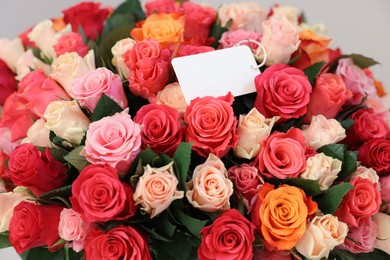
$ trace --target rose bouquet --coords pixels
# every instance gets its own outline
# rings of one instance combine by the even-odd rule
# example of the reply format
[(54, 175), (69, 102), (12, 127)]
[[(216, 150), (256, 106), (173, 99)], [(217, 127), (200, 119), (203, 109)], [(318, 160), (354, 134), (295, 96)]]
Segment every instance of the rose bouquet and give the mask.
[[(226, 4), (217, 9), (185, 1), (153, 0), (142, 7), (138, 1), (128, 0), (115, 9), (91, 2), (84, 2), (63, 11), (63, 16), (42, 21), (13, 40), (0, 39), (0, 100), (2, 107), (0, 126), (0, 247), (13, 246), (24, 259), (282, 259), (353, 259), (357, 257), (385, 259), (389, 257), (390, 199), (390, 114), (385, 102), (386, 95), (380, 82), (376, 81), (368, 68), (377, 62), (359, 54), (345, 54), (330, 47), (331, 39), (323, 35), (320, 27), (306, 25), (301, 12), (293, 7), (275, 6), (268, 11), (256, 3)], [(254, 81), (255, 92), (235, 97), (226, 89), (226, 95), (215, 97), (204, 93), (187, 103), (171, 64), (173, 58), (199, 54), (232, 47), (244, 41), (254, 53), (258, 62), (265, 61)], [(264, 46), (265, 52), (258, 52), (258, 45)]]

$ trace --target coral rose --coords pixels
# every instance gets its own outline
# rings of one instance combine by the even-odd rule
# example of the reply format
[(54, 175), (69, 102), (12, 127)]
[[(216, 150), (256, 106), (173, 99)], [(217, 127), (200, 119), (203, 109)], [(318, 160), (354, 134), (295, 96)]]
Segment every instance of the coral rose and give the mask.
[(383, 175), (390, 172), (390, 139), (375, 139), (365, 143), (359, 148), (358, 159), (364, 166), (373, 168), (377, 173), (379, 175)]
[(176, 4), (175, 0), (154, 0), (152, 1), (147, 1), (149, 2), (145, 3), (146, 15), (149, 16), (153, 14), (154, 12), (161, 13), (172, 13), (176, 12), (180, 10), (180, 7)]
[(60, 37), (56, 45), (54, 45), (54, 49), (56, 53), (57, 56), (59, 56), (66, 53), (75, 52), (80, 56), (83, 57), (87, 54), (89, 49), (87, 45), (83, 43), (83, 39), (81, 35), (77, 33), (71, 32)]

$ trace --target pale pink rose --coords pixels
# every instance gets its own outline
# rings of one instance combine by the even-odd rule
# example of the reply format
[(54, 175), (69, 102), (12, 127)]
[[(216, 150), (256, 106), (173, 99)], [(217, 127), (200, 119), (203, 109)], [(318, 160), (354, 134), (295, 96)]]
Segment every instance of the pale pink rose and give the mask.
[(115, 74), (111, 71), (106, 68), (102, 67), (92, 71), (73, 81), (71, 89), (71, 93), (72, 97), (78, 100), (81, 106), (86, 106), (92, 113), (103, 93), (118, 103), (124, 110), (128, 105), (128, 103), (124, 91), (121, 79), (119, 75)]
[(352, 174), (351, 179), (352, 180), (359, 178), (364, 178), (369, 180), (373, 183), (377, 183), (377, 187), (380, 191), (379, 178), (379, 177), (376, 172), (373, 168), (369, 168), (362, 166), (358, 166), (355, 172)]
[(21, 143), (22, 139), (18, 139), (14, 141), (12, 141), (11, 134), (11, 129), (7, 127), (0, 127), (0, 151), (1, 149), (4, 153), (9, 154)]
[(175, 175), (173, 168), (173, 162), (159, 168), (153, 168), (148, 164), (144, 169), (144, 173), (140, 178), (138, 182), (133, 196), (135, 203), (135, 205), (140, 204), (141, 206), (141, 210), (145, 212), (150, 215), (150, 218), (152, 218), (159, 214), (167, 208), (169, 207), (173, 200), (180, 199), (184, 197), (184, 192), (177, 190), (178, 181)]
[(53, 131), (56, 135), (65, 139), (71, 143), (75, 145), (79, 144), (83, 138), (90, 122), (86, 116), (81, 110), (77, 102), (74, 100), (72, 101), (55, 101), (50, 103), (47, 107), (43, 116), (46, 121), (45, 126), (48, 130)]
[(15, 65), (15, 71), (17, 75), (15, 78), (20, 81), (25, 76), (31, 72), (31, 69), (35, 70), (40, 69), (42, 69), (46, 75), (50, 73), (51, 69), (49, 65), (44, 63), (40, 60), (35, 57), (31, 49), (29, 49), (24, 53), (20, 56)]
[(57, 81), (64, 88), (67, 93), (71, 96), (71, 89), (73, 81), (83, 76), (89, 72), (95, 70), (94, 52), (92, 50), (83, 58), (76, 53), (77, 52), (66, 53), (58, 57), (51, 65), (52, 69), (52, 74), (51, 72), (50, 77)]
[(365, 74), (363, 70), (354, 64), (352, 58), (345, 58), (339, 60), (338, 66), (335, 74), (342, 78), (346, 86), (352, 93), (352, 98), (347, 101), (347, 104), (354, 105), (358, 104), (363, 99), (366, 94), (368, 98), (373, 98), (376, 94), (376, 90), (373, 79), (369, 77)]
[(45, 128), (45, 121), (42, 119), (37, 119), (39, 120), (35, 121), (33, 125), (28, 129), (27, 133), (27, 137), (22, 140), (22, 143), (30, 143), (34, 145), (34, 146), (47, 147), (52, 147), (52, 144), (49, 138), (50, 133), (49, 129)]
[(123, 111), (112, 116), (105, 117), (98, 121), (91, 123), (88, 128), (86, 142), (82, 154), (86, 156), (87, 161), (93, 164), (107, 164), (123, 173), (127, 172), (132, 162), (141, 150), (141, 126), (133, 122), (133, 121), (127, 111)]
[(16, 72), (16, 64), (19, 58), (23, 55), (24, 51), (24, 48), (22, 42), (20, 38), (15, 38), (14, 40), (10, 40), (5, 38), (1, 38), (3, 39), (0, 39), (0, 59), (4, 61), (13, 72)]
[(13, 214), (13, 210), (19, 203), (23, 201), (27, 201), (33, 203), (34, 203), (34, 197), (27, 188), (21, 187), (16, 187), (12, 192), (0, 193), (0, 233), (8, 230), (10, 222), (11, 219)]
[(374, 113), (378, 115), (384, 119), (386, 123), (390, 121), (390, 99), (388, 98), (386, 100), (386, 97), (389, 97), (390, 97), (390, 96), (386, 96), (382, 98), (376, 95), (374, 97), (368, 98), (367, 98), (363, 104), (364, 105), (373, 109)]
[(282, 15), (286, 17), (291, 23), (298, 25), (299, 23), (299, 19), (301, 15), (300, 10), (294, 7), (284, 6), (274, 6), (272, 9), (272, 15)]
[(209, 154), (208, 158), (205, 163), (197, 166), (194, 170), (192, 180), (186, 184), (187, 189), (186, 196), (192, 206), (206, 212), (226, 211), (230, 208), (229, 198), (233, 193), (233, 184), (228, 177), (227, 171), (223, 163), (219, 158), (212, 154)]
[[(242, 41), (249, 40), (253, 40), (259, 42), (261, 41), (261, 33), (256, 32), (252, 31), (248, 31), (241, 29), (237, 29), (239, 30), (232, 31), (228, 31), (223, 33), (219, 42), (220, 43), (222, 48), (229, 48), (234, 46), (238, 43)], [(244, 42), (239, 45), (246, 45), (250, 47), (253, 53), (254, 52), (255, 53), (259, 46), (257, 44), (247, 41), (249, 42)]]
[(240, 114), (237, 130), (237, 134), (240, 138), (237, 145), (234, 150), (236, 155), (241, 158), (251, 159), (257, 156), (260, 151), (262, 142), (269, 136), (271, 131), (274, 124), (280, 117), (266, 118), (261, 114), (260, 114), (256, 108), (254, 108), (245, 116)]
[(130, 77), (130, 71), (128, 67), (126, 65), (122, 56), (128, 51), (133, 48), (133, 47), (136, 42), (136, 41), (131, 38), (127, 38), (120, 40), (112, 47), (111, 51), (113, 55), (112, 62), (115, 67), (116, 67), (117, 71), (121, 77), (126, 78)]
[(84, 242), (87, 234), (92, 224), (82, 219), (81, 214), (71, 209), (64, 208), (60, 215), (60, 221), (58, 227), (59, 236), (63, 239), (67, 241), (71, 241), (72, 242), (67, 244), (72, 247), (74, 251), (79, 252), (84, 249)]
[(372, 219), (375, 223), (377, 227), (377, 238), (379, 239), (386, 240), (390, 238), (390, 215), (380, 212), (378, 212), (378, 213), (372, 216)]
[(234, 30), (241, 29), (258, 32), (262, 31), (261, 25), (264, 20), (266, 20), (267, 14), (265, 9), (258, 4), (254, 2), (243, 2), (241, 3), (224, 4), (218, 9), (217, 14), (218, 19), (220, 22), (221, 26), (225, 27), (229, 20), (231, 19), (233, 22), (229, 30)]
[(8, 191), (7, 190), (5, 182), (0, 178), (0, 193), (4, 193)]
[(261, 42), (265, 48), (267, 53), (266, 65), (268, 66), (281, 63), (286, 64), (290, 59), (292, 53), (297, 50), (300, 43), (299, 36), (300, 28), (296, 25), (291, 23), (285, 16), (281, 15), (274, 15), (267, 20), (262, 24), (264, 30)]
[(298, 252), (304, 256), (309, 259), (317, 260), (324, 258), (328, 258), (330, 252), (335, 247), (343, 243), (346, 237), (348, 232), (348, 228), (346, 224), (342, 222), (338, 221), (338, 218), (332, 215), (328, 214), (323, 216), (317, 216), (307, 225), (305, 234), (300, 238), (295, 246)]
[(156, 104), (164, 104), (169, 106), (169, 107), (173, 108), (179, 113), (181, 117), (183, 116), (187, 106), (182, 90), (178, 82), (174, 82), (166, 86), (161, 90), (157, 93), (157, 97)]
[(341, 170), (342, 163), (340, 160), (327, 156), (323, 152), (310, 157), (306, 160), (307, 166), (304, 172), (299, 176), (304, 179), (317, 180), (319, 184), (321, 190), (325, 190), (329, 188), (333, 184), (334, 180), (338, 177), (338, 174)]
[(326, 119), (322, 114), (312, 117), (310, 125), (303, 125), (302, 130), (306, 140), (307, 146), (312, 147), (316, 150), (321, 147), (328, 144), (333, 144), (337, 143), (342, 140), (346, 137), (345, 130), (337, 120), (333, 119)]

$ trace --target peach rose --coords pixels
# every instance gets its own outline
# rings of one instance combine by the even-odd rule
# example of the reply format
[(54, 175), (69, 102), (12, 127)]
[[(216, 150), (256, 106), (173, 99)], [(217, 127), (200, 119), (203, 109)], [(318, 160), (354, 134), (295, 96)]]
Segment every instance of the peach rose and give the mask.
[(346, 237), (348, 232), (348, 228), (346, 224), (342, 222), (338, 221), (337, 217), (333, 217), (335, 216), (328, 214), (323, 216), (316, 216), (308, 225), (305, 233), (298, 242), (295, 247), (297, 251), (309, 259), (318, 260), (324, 258), (328, 258), (330, 251), (334, 249), (334, 247), (339, 245), (343, 243)]
[(167, 208), (169, 207), (173, 200), (180, 199), (184, 197), (184, 192), (177, 190), (178, 181), (174, 173), (173, 167), (173, 162), (159, 168), (154, 168), (148, 165), (144, 168), (144, 173), (140, 178), (138, 182), (133, 196), (135, 203), (135, 205), (140, 204), (143, 211), (150, 215), (150, 218), (152, 218), (159, 214)]
[(280, 117), (275, 117), (266, 119), (263, 115), (258, 112), (256, 108), (254, 108), (245, 116), (240, 114), (237, 130), (237, 134), (240, 138), (236, 147), (234, 150), (236, 155), (241, 158), (251, 159), (257, 156), (260, 151), (262, 142), (269, 136), (271, 131), (274, 124)]
[(290, 59), (292, 53), (297, 50), (300, 43), (299, 36), (299, 27), (288, 20), (286, 16), (280, 15), (274, 15), (264, 22), (263, 23), (263, 28), (264, 30), (261, 42), (265, 48), (267, 53), (267, 57), (266, 64), (268, 66), (281, 63), (286, 64)]
[(157, 13), (151, 15), (142, 23), (141, 28), (135, 28), (132, 30), (130, 35), (137, 41), (141, 41), (145, 39), (153, 39), (160, 43), (164, 49), (165, 48), (172, 44), (179, 43), (183, 41), (184, 28), (185, 21), (185, 17), (178, 13), (172, 13), (168, 14), (164, 13)]
[(321, 190), (325, 190), (329, 188), (333, 184), (334, 180), (338, 177), (338, 174), (341, 170), (342, 163), (340, 160), (327, 156), (323, 152), (310, 157), (306, 160), (307, 166), (304, 172), (299, 176), (304, 179), (318, 180), (319, 184)]
[(252, 222), (261, 229), (261, 233), (263, 237), (264, 246), (269, 250), (289, 250), (293, 248), (306, 231), (307, 216), (313, 214), (317, 209), (317, 203), (312, 201), (311, 198), (307, 198), (303, 190), (294, 186), (282, 185), (275, 189), (273, 185), (265, 183), (258, 194), (259, 197), (255, 207), (252, 212)]
[(380, 190), (379, 176), (373, 168), (369, 168), (362, 166), (358, 166), (356, 170), (352, 175), (351, 180), (353, 180), (359, 178), (364, 178), (369, 180), (373, 183), (376, 183), (377, 185), (378, 190)]
[(29, 49), (24, 53), (20, 56), (15, 65), (15, 71), (17, 75), (15, 78), (20, 81), (24, 77), (31, 72), (31, 69), (35, 70), (40, 69), (42, 69), (47, 76), (51, 72), (51, 68), (49, 65), (44, 63), (40, 60), (35, 57), (31, 49)]
[(346, 137), (345, 130), (337, 120), (333, 119), (327, 119), (322, 114), (315, 116), (313, 116), (310, 125), (302, 125), (302, 131), (305, 137), (307, 146), (312, 147), (316, 150), (325, 145), (329, 144), (333, 144), (337, 143), (342, 140)]
[(112, 47), (111, 51), (113, 55), (112, 62), (120, 76), (124, 78), (128, 78), (130, 75), (130, 71), (128, 67), (126, 65), (124, 61), (123, 55), (132, 48), (136, 42), (132, 39), (130, 38), (126, 38), (121, 40), (115, 43), (116, 44)]
[(13, 72), (16, 72), (16, 64), (21, 55), (24, 53), (24, 48), (22, 42), (20, 38), (16, 38), (12, 40), (6, 39), (7, 38), (4, 38), (0, 39), (0, 59), (4, 61)]
[(54, 101), (50, 103), (47, 107), (45, 112), (43, 116), (46, 120), (45, 127), (51, 131), (53, 131), (56, 135), (65, 139), (71, 143), (75, 145), (79, 144), (84, 136), (90, 122), (86, 116), (81, 110), (77, 102), (75, 100), (71, 101)]
[(28, 129), (27, 133), (27, 137), (22, 140), (22, 143), (30, 143), (34, 145), (34, 146), (47, 147), (52, 147), (52, 144), (49, 138), (50, 134), (50, 130), (44, 127), (46, 122), (42, 119), (39, 119), (34, 122), (34, 124)]
[(181, 116), (183, 116), (187, 106), (182, 90), (178, 82), (174, 82), (166, 86), (161, 90), (157, 93), (157, 97), (156, 104), (164, 104), (169, 106), (170, 107), (175, 109), (180, 115)]
[(212, 154), (210, 154), (206, 162), (194, 168), (192, 180), (186, 184), (187, 189), (186, 196), (192, 206), (206, 212), (227, 211), (230, 207), (229, 197), (233, 194), (233, 184), (228, 177), (227, 171), (223, 163), (219, 158)]
[(0, 206), (1, 204), (0, 213), (0, 233), (8, 230), (11, 218), (12, 218), (14, 207), (16, 207), (19, 203), (23, 201), (27, 201), (33, 203), (35, 198), (34, 197), (28, 189), (23, 187), (16, 187), (12, 192), (0, 193)]

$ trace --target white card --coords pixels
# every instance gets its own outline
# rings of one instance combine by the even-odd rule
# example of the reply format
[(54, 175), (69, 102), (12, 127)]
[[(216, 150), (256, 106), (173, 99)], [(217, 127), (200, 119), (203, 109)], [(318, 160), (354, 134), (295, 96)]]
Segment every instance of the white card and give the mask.
[(245, 45), (235, 47), (199, 54), (176, 58), (172, 59), (172, 64), (181, 87), (187, 104), (193, 99), (197, 97), (210, 96), (224, 96), (230, 91), (234, 96), (238, 96), (250, 93), (255, 91), (254, 78), (260, 74), (260, 70), (256, 68), (257, 64), (249, 47)]

